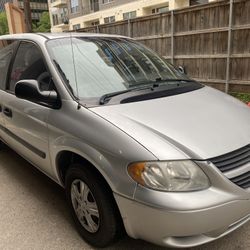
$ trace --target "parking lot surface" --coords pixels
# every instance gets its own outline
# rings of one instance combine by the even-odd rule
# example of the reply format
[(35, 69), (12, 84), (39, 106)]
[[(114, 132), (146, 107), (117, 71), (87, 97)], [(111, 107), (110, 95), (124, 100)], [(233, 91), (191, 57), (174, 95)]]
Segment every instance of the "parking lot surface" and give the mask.
[[(42, 174), (10, 149), (7, 147), (0, 151), (0, 250), (18, 249), (22, 250), (37, 249), (69, 250), (70, 249), (95, 249), (84, 242), (76, 232), (65, 202), (63, 189)], [(192, 248), (192, 250), (235, 250), (250, 250), (250, 222), (244, 226), (231, 234), (221, 239), (209, 244), (200, 247)], [(125, 237), (112, 246), (105, 249), (121, 249), (160, 250), (167, 249), (152, 245), (143, 241), (130, 239), (129, 237)]]

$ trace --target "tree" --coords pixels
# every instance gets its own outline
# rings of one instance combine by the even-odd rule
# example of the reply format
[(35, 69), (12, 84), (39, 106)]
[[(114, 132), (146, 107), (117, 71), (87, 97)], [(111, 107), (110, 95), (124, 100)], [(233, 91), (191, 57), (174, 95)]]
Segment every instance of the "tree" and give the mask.
[(36, 32), (50, 32), (51, 25), (50, 22), (50, 17), (48, 12), (43, 12), (41, 16), (40, 21), (38, 22), (36, 27), (33, 26), (33, 31)]
[(0, 35), (8, 34), (9, 33), (8, 26), (7, 17), (5, 12), (0, 12)]

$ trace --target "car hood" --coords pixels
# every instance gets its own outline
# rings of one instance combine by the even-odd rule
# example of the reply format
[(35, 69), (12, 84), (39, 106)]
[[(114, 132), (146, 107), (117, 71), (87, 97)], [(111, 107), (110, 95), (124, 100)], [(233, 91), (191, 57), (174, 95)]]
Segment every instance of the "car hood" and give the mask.
[(198, 159), (207, 159), (224, 154), (244, 146), (250, 143), (250, 107), (230, 96), (209, 87), (204, 87), (198, 90), (173, 96), (137, 102), (115, 105), (108, 105), (91, 108), (91, 110), (111, 123), (118, 127), (141, 144), (152, 153), (160, 160), (187, 158)]

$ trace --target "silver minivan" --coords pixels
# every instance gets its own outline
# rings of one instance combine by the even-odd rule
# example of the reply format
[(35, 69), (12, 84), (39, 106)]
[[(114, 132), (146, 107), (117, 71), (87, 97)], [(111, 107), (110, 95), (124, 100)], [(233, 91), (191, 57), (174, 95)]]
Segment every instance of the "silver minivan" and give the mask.
[(130, 237), (141, 239), (163, 246), (180, 247), (191, 247), (209, 242), (228, 234), (250, 220), (250, 107), (230, 96), (194, 81), (154, 52), (130, 38), (108, 35), (63, 33), (65, 34), (28, 34), (8, 35), (0, 37), (0, 137), (2, 142), (8, 145), (65, 189), (68, 203), (77, 229), (83, 239), (94, 246), (105, 247), (119, 238), (125, 230)]

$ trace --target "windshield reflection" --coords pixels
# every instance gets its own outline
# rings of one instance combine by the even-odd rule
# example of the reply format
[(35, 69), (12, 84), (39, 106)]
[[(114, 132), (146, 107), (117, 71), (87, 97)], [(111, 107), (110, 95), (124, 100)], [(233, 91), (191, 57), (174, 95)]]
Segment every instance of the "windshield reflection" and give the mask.
[(60, 39), (50, 40), (47, 44), (48, 49), (53, 60), (57, 62), (60, 67), (60, 72), (67, 80), (67, 84), (70, 85), (73, 92), (80, 99), (90, 99), (97, 98), (106, 94), (125, 90), (144, 84), (151, 84), (159, 79), (188, 79), (187, 76), (181, 73), (163, 58), (144, 46), (132, 40), (121, 38), (97, 37), (81, 38), (83, 37), (73, 37)]

